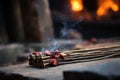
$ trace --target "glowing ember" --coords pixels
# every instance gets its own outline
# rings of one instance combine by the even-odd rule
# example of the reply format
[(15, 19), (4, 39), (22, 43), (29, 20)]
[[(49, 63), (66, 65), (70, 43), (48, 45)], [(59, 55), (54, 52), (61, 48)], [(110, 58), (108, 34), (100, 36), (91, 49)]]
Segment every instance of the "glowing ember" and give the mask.
[(72, 11), (79, 12), (77, 11), (82, 11), (83, 9), (83, 7), (82, 0), (70, 0), (70, 4), (71, 4)]
[(119, 7), (117, 3), (116, 4), (114, 0), (99, 0), (98, 3), (99, 1), (99, 6), (97, 11), (97, 15), (100, 16), (106, 15), (107, 14), (109, 9), (110, 9), (115, 12), (119, 11)]

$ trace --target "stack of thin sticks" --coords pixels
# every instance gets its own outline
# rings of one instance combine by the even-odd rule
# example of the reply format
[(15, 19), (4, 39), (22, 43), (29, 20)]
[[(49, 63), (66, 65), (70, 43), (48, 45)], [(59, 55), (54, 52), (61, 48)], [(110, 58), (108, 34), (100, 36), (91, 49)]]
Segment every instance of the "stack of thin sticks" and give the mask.
[[(66, 55), (63, 59), (59, 58), (56, 59), (58, 63), (58, 65), (68, 64), (81, 62), (90, 61), (98, 60), (108, 58), (114, 57), (120, 55), (120, 46), (113, 46), (111, 47), (106, 47), (97, 49), (85, 50), (77, 50), (63, 51), (63, 54), (64, 52), (67, 56)], [(29, 59), (29, 64), (32, 65), (44, 68), (52, 65), (50, 65), (51, 56), (39, 55), (37, 57), (36, 55), (37, 61), (38, 59), (37, 63), (35, 62), (31, 59)]]

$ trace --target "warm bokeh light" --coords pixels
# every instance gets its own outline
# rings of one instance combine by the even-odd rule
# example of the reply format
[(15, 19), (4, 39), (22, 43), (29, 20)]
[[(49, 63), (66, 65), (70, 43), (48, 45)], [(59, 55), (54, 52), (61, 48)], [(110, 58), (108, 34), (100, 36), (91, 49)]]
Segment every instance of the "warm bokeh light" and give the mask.
[(100, 17), (101, 16), (105, 14), (105, 10), (103, 8), (99, 8), (99, 10), (97, 10), (97, 13)]
[(118, 5), (114, 4), (112, 7), (112, 10), (116, 12), (120, 10), (119, 9)]
[(70, 0), (72, 11), (78, 12), (83, 10), (83, 5), (82, 0)]
[(98, 16), (102, 16), (107, 14), (109, 10), (110, 9), (115, 12), (119, 11), (119, 7), (117, 3), (116, 4), (114, 0), (99, 0), (98, 2), (99, 8), (98, 6), (97, 14)]

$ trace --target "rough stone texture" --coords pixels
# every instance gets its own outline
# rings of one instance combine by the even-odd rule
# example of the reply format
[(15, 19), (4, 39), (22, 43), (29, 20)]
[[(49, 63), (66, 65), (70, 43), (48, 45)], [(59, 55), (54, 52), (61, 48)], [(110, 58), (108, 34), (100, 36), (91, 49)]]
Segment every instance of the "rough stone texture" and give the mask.
[(8, 64), (14, 62), (16, 62), (16, 57), (21, 54), (24, 53), (24, 46), (21, 44), (8, 44), (6, 45), (0, 45), (0, 65)]
[[(32, 78), (33, 78), (33, 80), (37, 79), (42, 80), (63, 80), (63, 73), (62, 75), (63, 71), (65, 71), (72, 70), (77, 68), (82, 69), (86, 68), (84, 67), (94, 66), (99, 65), (97, 66), (104, 64), (104, 66), (107, 66), (107, 64), (112, 63), (119, 63), (120, 65), (120, 58), (110, 58), (112, 59), (108, 59), (96, 61), (81, 63), (72, 64), (64, 65), (53, 67), (47, 69), (43, 69), (32, 67), (25, 63), (26, 64), (21, 64), (13, 66), (6, 67), (0, 68), (0, 74), (1, 72), (0, 77), (0, 78), (4, 79), (4, 78), (9, 76), (11, 75), (12, 77), (16, 77), (10, 74), (13, 74), (25, 77), (27, 79), (23, 79), (25, 80)], [(96, 68), (97, 70), (97, 67)]]
[(53, 32), (52, 23), (51, 16), (48, 3), (48, 0), (20, 0), (21, 2), (22, 13), (24, 26), (26, 37), (27, 41), (32, 42), (38, 42), (42, 41), (42, 42), (48, 39), (49, 38), (53, 38)]
[(64, 72), (64, 80), (120, 80), (120, 62), (118, 61), (112, 62), (114, 61), (111, 62), (98, 64), (96, 65), (97, 64), (94, 65), (84, 66), (84, 68), (79, 68), (71, 70), (65, 71)]
[(36, 8), (38, 12), (39, 16), (38, 14), (39, 19), (38, 19), (41, 33), (42, 39), (42, 41), (49, 40), (47, 39), (53, 38), (53, 29), (51, 15), (49, 5), (48, 0), (36, 0), (35, 5), (36, 3)]

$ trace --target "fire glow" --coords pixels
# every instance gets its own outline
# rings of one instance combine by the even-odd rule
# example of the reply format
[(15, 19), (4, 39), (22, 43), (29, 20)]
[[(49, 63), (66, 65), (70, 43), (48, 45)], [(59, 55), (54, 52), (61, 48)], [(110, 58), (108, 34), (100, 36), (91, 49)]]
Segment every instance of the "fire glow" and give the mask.
[(114, 0), (99, 0), (98, 3), (97, 15), (100, 16), (106, 15), (108, 13), (109, 9), (110, 9), (115, 12), (119, 11), (119, 7), (117, 3), (116, 4)]
[(84, 10), (83, 9), (83, 5), (82, 0), (70, 0), (70, 4), (71, 4), (72, 11), (77, 12)]

